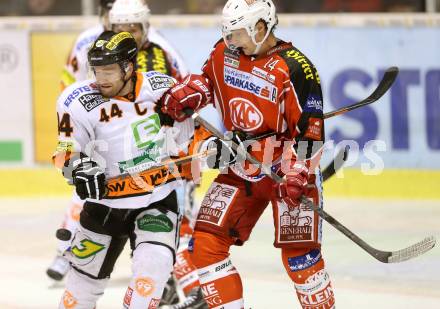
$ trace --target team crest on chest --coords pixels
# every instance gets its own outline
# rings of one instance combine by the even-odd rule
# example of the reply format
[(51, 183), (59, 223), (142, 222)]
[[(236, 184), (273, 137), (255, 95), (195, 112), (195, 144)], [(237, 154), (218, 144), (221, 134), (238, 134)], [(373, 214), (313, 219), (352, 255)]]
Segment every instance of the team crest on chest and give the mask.
[(229, 102), (230, 110), (231, 116), (230, 114), (231, 121), (235, 127), (243, 130), (244, 131), (252, 131), (258, 128), (262, 125), (263, 121), (263, 116), (259, 109), (251, 102), (243, 98), (232, 98)]

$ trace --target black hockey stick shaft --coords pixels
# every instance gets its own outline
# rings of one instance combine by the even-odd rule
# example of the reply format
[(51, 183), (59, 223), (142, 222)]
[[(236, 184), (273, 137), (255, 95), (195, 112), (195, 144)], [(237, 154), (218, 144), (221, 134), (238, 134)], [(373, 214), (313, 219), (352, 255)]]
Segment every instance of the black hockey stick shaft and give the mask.
[(371, 104), (375, 102), (381, 98), (390, 88), (394, 82), (400, 70), (396, 67), (391, 67), (386, 70), (382, 79), (376, 88), (370, 96), (363, 100), (348, 106), (339, 109), (334, 111), (330, 112), (324, 114), (324, 119), (327, 119), (345, 113), (363, 106)]
[[(376, 88), (370, 96), (365, 99), (361, 101), (337, 110), (324, 114), (324, 119), (327, 119), (337, 115), (339, 115), (358, 108), (375, 102), (383, 96), (390, 88), (394, 82), (397, 76), (399, 71), (397, 67), (391, 67), (386, 70), (382, 79)], [(341, 168), (343, 164), (347, 159), (349, 150), (349, 146), (346, 146), (345, 149), (340, 151), (329, 165), (323, 170), (322, 174), (324, 182), (330, 178)]]
[[(194, 160), (201, 159), (216, 153), (216, 150), (208, 150), (198, 153), (178, 158), (179, 159), (171, 159), (157, 164), (143, 171), (144, 172), (149, 172), (161, 169), (165, 167), (172, 169), (176, 166), (186, 164)], [(323, 169), (322, 174), (323, 182), (325, 182), (336, 174), (337, 171), (342, 167), (344, 163), (347, 159), (349, 150), (349, 146), (347, 145), (344, 150), (340, 150), (330, 163)], [(117, 177), (127, 177), (131, 175), (130, 173), (125, 173)]]
[(350, 230), (347, 228), (333, 217), (327, 213), (322, 209), (317, 207), (307, 199), (303, 198), (302, 202), (306, 203), (313, 207), (314, 211), (315, 209), (321, 217), (330, 224), (367, 252), (372, 256), (378, 260), (384, 263), (388, 263), (388, 259), (392, 253), (378, 250), (372, 247), (367, 243)]
[[(333, 111), (329, 112), (323, 114), (323, 118), (326, 119), (342, 114), (361, 107), (367, 105), (371, 104), (379, 100), (390, 88), (394, 82), (398, 75), (399, 71), (398, 67), (390, 67), (385, 71), (384, 75), (378, 85), (372, 93), (366, 98), (360, 101), (355, 103)], [(265, 138), (272, 136), (276, 134), (275, 132), (270, 132), (251, 138), (257, 140)]]
[[(144, 172), (148, 172), (160, 169), (164, 167), (172, 168), (175, 166), (186, 164), (195, 160), (203, 158), (216, 153), (216, 150), (210, 150), (190, 155), (176, 159), (162, 162), (144, 171)], [(349, 150), (349, 146), (347, 145), (344, 150), (340, 150), (332, 161), (327, 167), (323, 169), (322, 173), (323, 183), (329, 179), (335, 175), (338, 170), (342, 167), (347, 158)], [(129, 176), (128, 172), (126, 175), (122, 173), (122, 176)]]
[[(376, 88), (370, 96), (363, 100), (353, 104), (331, 112), (325, 113), (322, 117), (326, 119), (339, 115), (366, 105), (372, 104), (381, 98), (390, 88), (394, 82), (397, 77), (399, 70), (397, 67), (390, 67), (385, 71), (384, 75)], [(348, 155), (348, 145), (344, 150), (339, 152), (333, 161), (324, 169), (322, 173), (324, 182), (333, 176), (342, 166), (346, 159)], [(263, 134), (254, 138), (257, 140), (269, 137), (274, 135), (277, 133), (271, 132), (269, 133)], [(335, 163), (339, 163), (338, 165)]]
[(349, 147), (348, 145), (342, 150), (340, 150), (332, 161), (322, 172), (323, 182), (327, 181), (329, 179), (334, 175), (335, 175), (337, 171), (341, 168), (346, 160), (347, 160), (349, 151)]
[[(302, 200), (307, 206), (317, 211), (322, 218), (347, 237), (372, 256), (383, 263), (396, 262), (403, 261), (396, 258), (395, 260), (389, 260), (393, 253), (394, 252), (382, 251), (374, 248), (369, 245), (363, 240), (326, 212), (322, 209), (318, 207), (312, 202), (304, 197)], [(260, 167), (265, 174), (272, 178), (275, 182), (279, 183), (284, 182), (282, 178), (271, 170), (271, 168), (263, 164), (247, 152), (242, 150), (238, 144), (231, 140), (231, 148), (240, 153), (243, 153), (248, 161)], [(224, 139), (224, 135), (215, 127), (200, 116), (199, 114), (188, 108), (185, 108), (184, 111), (186, 114), (191, 116), (194, 121), (196, 121), (216, 137), (220, 139)], [(406, 252), (410, 248), (421, 246), (425, 249), (422, 253), (423, 253), (434, 247), (435, 241), (430, 238), (422, 241), (408, 248), (400, 250), (400, 252)], [(406, 256), (406, 260), (415, 257), (421, 253), (411, 255), (412, 251)], [(425, 245), (428, 241), (429, 245)]]

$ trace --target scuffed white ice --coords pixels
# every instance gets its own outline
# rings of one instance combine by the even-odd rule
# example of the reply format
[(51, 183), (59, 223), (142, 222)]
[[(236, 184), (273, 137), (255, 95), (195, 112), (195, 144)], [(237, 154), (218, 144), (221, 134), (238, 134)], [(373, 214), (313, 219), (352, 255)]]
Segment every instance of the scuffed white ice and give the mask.
[[(323, 254), (333, 282), (338, 309), (359, 309), (382, 308), (391, 309), (414, 308), (435, 309), (440, 308), (440, 250), (438, 246), (424, 255), (413, 260), (398, 264), (383, 264), (375, 260), (330, 226), (324, 222), (324, 237)], [(56, 308), (63, 291), (61, 284), (54, 287), (44, 272), (55, 254), (56, 240), (54, 235), (69, 198), (31, 199), (0, 199), (0, 309)], [(327, 199), (325, 210), (376, 248), (387, 250), (398, 250), (418, 241), (429, 235), (433, 235), (440, 240), (440, 201), (396, 201)], [(233, 247), (232, 260), (240, 272), (244, 283), (246, 308), (258, 309), (299, 308), (293, 288), (281, 264), (280, 251), (272, 247), (273, 238), (272, 215), (268, 208), (257, 225), (249, 242), (242, 247)], [(117, 264), (109, 286), (98, 304), (98, 308), (105, 309), (121, 308), (130, 272), (129, 251), (125, 250)]]

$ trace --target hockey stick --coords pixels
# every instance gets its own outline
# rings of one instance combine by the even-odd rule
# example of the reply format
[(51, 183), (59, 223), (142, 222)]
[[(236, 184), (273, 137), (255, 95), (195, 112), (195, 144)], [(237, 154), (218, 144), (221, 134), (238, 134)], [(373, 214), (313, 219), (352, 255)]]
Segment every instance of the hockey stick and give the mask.
[[(141, 171), (144, 172), (152, 172), (156, 170), (159, 170), (165, 167), (171, 170), (180, 165), (186, 164), (192, 161), (192, 160), (201, 159), (209, 156), (215, 154), (218, 150), (212, 149), (186, 156), (176, 159), (171, 159), (160, 162), (153, 166), (149, 168)], [(322, 172), (323, 182), (327, 181), (330, 178), (342, 167), (347, 158), (349, 150), (349, 146), (347, 145), (344, 150), (340, 150), (332, 161)], [(132, 173), (124, 173), (118, 176), (118, 178), (120, 177), (124, 178), (132, 175)]]
[[(323, 119), (327, 119), (347, 112), (358, 108), (367, 105), (371, 104), (379, 100), (390, 88), (394, 82), (400, 70), (396, 67), (390, 67), (385, 71), (384, 75), (379, 83), (373, 92), (366, 98), (358, 102), (344, 107), (333, 111), (329, 112), (323, 114)], [(251, 138), (257, 140), (258, 140), (272, 136), (276, 134), (275, 132), (270, 132), (256, 136)]]
[[(352, 110), (375, 102), (381, 98), (389, 89), (394, 82), (397, 76), (399, 71), (397, 67), (391, 67), (386, 70), (382, 79), (376, 88), (370, 96), (363, 100), (353, 104), (331, 112), (325, 113), (323, 116), (324, 119), (328, 119), (337, 115), (345, 113)], [(343, 161), (345, 162), (349, 152), (348, 145), (343, 152), (339, 152), (333, 161), (322, 172), (324, 182), (331, 177), (342, 167)], [(173, 164), (178, 165), (185, 164), (193, 159), (202, 158), (208, 154), (203, 154), (201, 153), (188, 156), (172, 161), (166, 161), (146, 170), (147, 171), (151, 171), (165, 167)], [(249, 138), (252, 140), (260, 140), (275, 135), (275, 132), (271, 132)], [(336, 166), (336, 162), (342, 163)]]
[[(156, 170), (159, 170), (165, 167), (172, 169), (176, 166), (186, 164), (196, 159), (200, 159), (215, 154), (218, 150), (213, 149), (211, 150), (207, 150), (202, 152), (172, 160), (172, 159), (161, 162), (154, 166), (150, 168), (144, 170), (141, 172), (152, 172)], [(342, 167), (344, 163), (347, 159), (349, 150), (349, 146), (347, 145), (344, 150), (340, 150), (334, 159), (328, 165), (322, 172), (323, 182), (327, 181), (330, 178)], [(131, 173), (124, 173), (117, 177), (124, 177), (131, 176)]]
[(400, 70), (396, 67), (391, 67), (386, 70), (382, 79), (372, 94), (365, 99), (356, 103), (339, 109), (334, 111), (330, 112), (324, 114), (324, 119), (326, 119), (339, 115), (366, 105), (372, 104), (381, 98), (390, 88), (394, 82)]
[[(326, 119), (339, 115), (358, 108), (367, 105), (371, 104), (375, 102), (383, 96), (390, 88), (394, 82), (397, 77), (399, 70), (397, 67), (389, 67), (385, 72), (383, 77), (376, 88), (370, 96), (363, 100), (353, 104), (331, 112), (325, 113), (323, 118)], [(324, 182), (330, 178), (341, 168), (343, 164), (347, 159), (349, 148), (347, 145), (343, 152), (341, 150), (332, 162), (323, 170), (322, 174)], [(337, 162), (341, 164), (338, 165), (334, 164)]]
[(194, 160), (200, 159), (217, 153), (217, 149), (210, 149), (200, 152), (196, 153), (192, 155), (181, 157), (177, 159), (168, 159), (164, 161), (158, 163), (149, 168), (142, 170), (138, 172), (125, 172), (117, 176), (116, 178), (123, 179), (127, 177), (132, 177), (133, 174), (142, 173), (152, 172), (158, 170), (160, 170), (166, 167), (173, 173), (174, 169), (178, 166), (186, 164)]
[(336, 156), (332, 161), (322, 172), (323, 182), (327, 181), (330, 178), (342, 167), (344, 163), (347, 159), (349, 151), (349, 147), (348, 145), (343, 149), (345, 150), (340, 150)]
[[(312, 203), (311, 201), (303, 197), (302, 202), (312, 209), (318, 212), (318, 213), (322, 218), (372, 256), (381, 262), (386, 263), (396, 263), (408, 260), (416, 257), (428, 251), (433, 248), (436, 242), (433, 236), (428, 237), (421, 241), (409, 247), (396, 251), (383, 251), (373, 248), (351, 231), (326, 212)], [(237, 143), (231, 141), (231, 147), (236, 151), (244, 154), (247, 160), (252, 163), (259, 166), (263, 172), (273, 179), (275, 182), (279, 183), (284, 182), (282, 178), (271, 170), (268, 166), (263, 164), (241, 148)], [(220, 139), (224, 138), (223, 134), (199, 115), (199, 114), (188, 108), (183, 111), (190, 116), (207, 130), (215, 136)]]
[(338, 221), (323, 210), (314, 205), (310, 200), (303, 198), (302, 202), (317, 211), (321, 217), (363, 249), (379, 261), (385, 263), (398, 263), (415, 258), (416, 257), (423, 254), (431, 249), (435, 246), (436, 242), (435, 237), (430, 236), (410, 246), (400, 250), (394, 251), (384, 251), (374, 248), (364, 241)]

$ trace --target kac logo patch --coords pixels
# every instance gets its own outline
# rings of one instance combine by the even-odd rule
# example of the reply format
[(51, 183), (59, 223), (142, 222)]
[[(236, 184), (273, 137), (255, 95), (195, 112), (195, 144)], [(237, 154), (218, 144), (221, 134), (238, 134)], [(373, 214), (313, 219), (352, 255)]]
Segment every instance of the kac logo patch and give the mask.
[(231, 116), (231, 120), (234, 126), (245, 131), (252, 131), (258, 128), (262, 125), (263, 121), (263, 115), (255, 105), (251, 102), (243, 98), (232, 98), (229, 103)]

